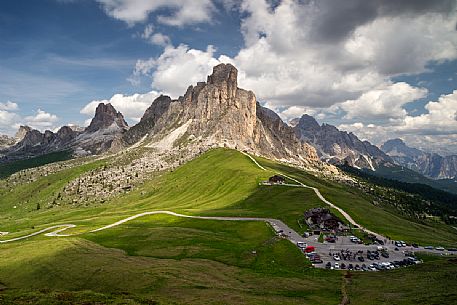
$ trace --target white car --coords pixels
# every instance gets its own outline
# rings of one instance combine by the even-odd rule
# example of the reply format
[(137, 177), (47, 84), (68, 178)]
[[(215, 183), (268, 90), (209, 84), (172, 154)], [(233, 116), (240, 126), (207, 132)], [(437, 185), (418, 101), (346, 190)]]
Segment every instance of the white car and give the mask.
[(303, 242), (297, 242), (297, 246), (302, 249), (306, 248), (307, 247), (307, 243)]
[(340, 261), (341, 259), (339, 255), (334, 255), (333, 258), (335, 261)]
[(335, 269), (340, 269), (339, 263), (335, 263), (334, 268)]

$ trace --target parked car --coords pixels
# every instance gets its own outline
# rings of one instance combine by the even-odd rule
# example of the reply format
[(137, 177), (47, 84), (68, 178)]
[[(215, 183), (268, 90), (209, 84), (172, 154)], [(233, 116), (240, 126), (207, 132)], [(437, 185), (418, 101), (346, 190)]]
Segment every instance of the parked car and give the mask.
[(304, 242), (297, 242), (297, 246), (302, 249), (306, 248), (307, 246), (308, 245)]
[(443, 251), (446, 250), (442, 247), (436, 247), (435, 249), (439, 251)]
[(419, 247), (418, 244), (414, 243), (413, 242), (412, 247), (417, 248)]
[(334, 256), (333, 254), (333, 259), (336, 261), (340, 261), (341, 259), (339, 255), (335, 254)]
[(448, 248), (447, 251), (454, 252), (456, 252), (457, 250), (456, 248)]
[(435, 249), (434, 248), (433, 246), (425, 246), (424, 249), (431, 250)]
[(335, 263), (334, 268), (336, 269), (340, 269), (339, 263)]
[(389, 253), (386, 251), (382, 251), (381, 254), (381, 256), (385, 258), (389, 258)]
[(325, 266), (326, 269), (330, 269), (332, 267), (330, 262), (327, 262), (327, 264)]
[(308, 246), (305, 248), (305, 252), (307, 253), (314, 252), (315, 251), (315, 247), (313, 246)]

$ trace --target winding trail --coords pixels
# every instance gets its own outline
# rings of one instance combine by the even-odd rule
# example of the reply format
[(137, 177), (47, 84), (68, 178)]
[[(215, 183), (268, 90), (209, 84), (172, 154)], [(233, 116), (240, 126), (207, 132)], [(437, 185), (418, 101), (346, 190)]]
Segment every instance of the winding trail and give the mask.
[[(196, 216), (181, 214), (165, 210), (160, 211), (153, 211), (140, 213), (126, 218), (111, 224), (89, 231), (89, 233), (93, 233), (109, 229), (123, 224), (138, 218), (151, 215), (164, 214), (178, 217), (187, 218), (207, 220), (232, 221), (260, 221), (269, 223), (276, 232), (288, 232), (288, 239), (294, 243), (302, 239), (300, 235), (286, 225), (286, 224), (279, 220), (270, 218), (246, 217), (240, 217)], [(24, 236), (6, 240), (0, 240), (0, 243), (12, 242), (25, 239), (50, 231), (52, 231), (43, 235), (53, 237), (66, 237), (80, 235), (84, 233), (66, 234), (60, 234), (66, 230), (77, 226), (73, 224), (64, 224), (62, 225), (55, 225)]]
[[(283, 222), (277, 219), (269, 218), (243, 217), (222, 217), (200, 216), (185, 215), (165, 210), (159, 211), (152, 211), (140, 213), (126, 218), (105, 226), (89, 231), (91, 233), (98, 232), (118, 226), (137, 218), (150, 215), (163, 214), (186, 218), (210, 220), (231, 221), (261, 221), (269, 223), (277, 233), (284, 233), (289, 240), (294, 243), (305, 240), (297, 232), (289, 227)], [(359, 224), (346, 212), (326, 199), (324, 197), (317, 188), (306, 185), (294, 178), (279, 172), (275, 173), (289, 179), (297, 183), (297, 185), (293, 184), (284, 184), (284, 186), (295, 187), (300, 187), (312, 189), (321, 201), (340, 212), (346, 219), (351, 224), (375, 236), (380, 239), (386, 239), (381, 235), (369, 230)], [(61, 234), (66, 230), (77, 227), (73, 224), (62, 224), (52, 226), (27, 235), (5, 240), (0, 240), (0, 244), (22, 240), (45, 233), (44, 235), (50, 237), (66, 237), (79, 235), (84, 233), (66, 234)], [(261, 165), (250, 155), (244, 152), (241, 153), (250, 158), (257, 167), (264, 171), (268, 170)]]
[[(276, 232), (285, 232), (288, 239), (292, 242), (302, 241), (302, 237), (295, 231), (279, 220), (271, 218), (241, 217), (222, 217), (200, 216), (194, 216), (181, 214), (166, 210), (159, 211), (153, 211), (140, 213), (126, 218), (105, 226), (89, 231), (91, 233), (98, 232), (118, 226), (137, 218), (150, 215), (163, 214), (186, 218), (227, 221), (261, 221), (269, 223), (273, 227)], [(82, 234), (83, 233), (67, 234), (61, 234), (66, 230), (77, 227), (73, 224), (62, 224), (52, 226), (27, 235), (5, 240), (0, 240), (0, 244), (22, 240), (45, 233), (44, 235), (50, 237), (68, 237)], [(285, 186), (296, 187), (301, 187), (311, 189), (315, 192), (319, 199), (331, 207), (337, 210), (346, 218), (349, 223), (362, 229), (369, 233), (373, 234), (379, 238), (385, 238), (380, 235), (364, 228), (353, 220), (349, 214), (342, 209), (325, 199), (317, 188), (306, 185), (296, 179), (282, 173), (277, 172), (276, 174), (281, 175), (297, 183), (297, 185), (291, 184), (285, 184)], [(261, 165), (250, 155), (244, 152), (241, 153), (250, 158), (257, 167), (264, 171), (268, 170)]]
[[(299, 186), (305, 188), (312, 189), (321, 201), (325, 203), (331, 207), (339, 211), (351, 225), (355, 226), (367, 232), (367, 233), (375, 235), (378, 239), (386, 239), (382, 235), (367, 229), (359, 224), (345, 211), (339, 207), (329, 201), (320, 193), (319, 189), (304, 184), (296, 179), (282, 173), (278, 172), (274, 174), (280, 175), (299, 184), (295, 186)], [(258, 167), (264, 171), (268, 171), (264, 167), (259, 164), (252, 156), (244, 152), (241, 152), (245, 155), (251, 159)], [(286, 185), (289, 186), (293, 186), (295, 185)]]

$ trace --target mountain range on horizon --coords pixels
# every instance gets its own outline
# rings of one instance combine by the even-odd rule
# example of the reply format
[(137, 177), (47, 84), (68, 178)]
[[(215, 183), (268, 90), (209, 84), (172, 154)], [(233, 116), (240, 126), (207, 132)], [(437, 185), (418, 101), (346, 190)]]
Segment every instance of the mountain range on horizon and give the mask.
[(367, 141), (363, 141), (351, 132), (342, 131), (330, 124), (319, 124), (312, 116), (305, 114), (301, 117), (291, 120), (288, 125), (273, 111), (260, 105), (253, 92), (238, 88), (237, 79), (237, 70), (232, 64), (221, 64), (214, 67), (206, 82), (200, 82), (195, 86), (189, 86), (184, 95), (175, 100), (163, 95), (154, 100), (136, 125), (129, 127), (122, 114), (109, 103), (100, 103), (89, 126), (83, 129), (72, 126), (63, 126), (56, 133), (48, 130), (43, 133), (22, 125), (14, 138), (4, 136), (0, 137), (0, 148), (1, 162), (7, 162), (64, 150), (72, 150), (76, 157), (107, 152), (116, 152), (142, 141), (148, 142), (153, 147), (160, 150), (170, 149), (179, 143), (196, 143), (205, 148), (220, 146), (251, 152), (269, 158), (299, 164), (315, 164), (318, 160), (331, 164), (347, 164), (354, 167), (375, 171), (380, 165), (395, 164), (406, 167), (432, 179), (454, 179), (457, 175), (457, 156), (444, 157), (408, 147), (399, 139), (386, 141), (380, 148)]

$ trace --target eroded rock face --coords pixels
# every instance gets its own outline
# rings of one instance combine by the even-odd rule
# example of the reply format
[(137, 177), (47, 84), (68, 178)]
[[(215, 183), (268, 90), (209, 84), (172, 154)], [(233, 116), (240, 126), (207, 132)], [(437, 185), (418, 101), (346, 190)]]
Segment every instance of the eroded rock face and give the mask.
[(432, 179), (457, 179), (457, 155), (445, 156), (437, 155), (439, 154), (428, 153), (418, 149), (407, 146), (401, 139), (393, 139), (385, 142), (380, 148), (395, 161), (397, 164), (418, 172)]
[(27, 132), (31, 131), (33, 129), (28, 126), (20, 126), (20, 127), (16, 133), (15, 136), (16, 141), (18, 142), (20, 141), (26, 136)]
[(139, 123), (130, 128), (122, 137), (123, 141), (129, 145), (131, 145), (139, 141), (153, 129), (155, 125), (159, 118), (167, 112), (172, 101), (170, 97), (162, 95), (152, 102), (151, 100), (151, 105), (145, 112)]
[(190, 138), (199, 141), (204, 145), (225, 146), (241, 150), (245, 150), (271, 158), (280, 159), (293, 159), (304, 162), (317, 160), (317, 155), (314, 149), (306, 143), (301, 143), (294, 133), (293, 129), (288, 126), (273, 112), (259, 105), (253, 92), (238, 88), (237, 83), (237, 70), (232, 64), (221, 64), (213, 68), (213, 73), (207, 78), (207, 82), (200, 82), (195, 86), (190, 86), (184, 95), (175, 100), (162, 96), (155, 100), (146, 112), (139, 124), (131, 128), (125, 135), (126, 143), (131, 144), (149, 134), (148, 142), (157, 143), (156, 147), (167, 148), (164, 146), (184, 142)]
[(124, 119), (123, 115), (119, 112), (117, 112), (115, 108), (109, 103), (107, 104), (101, 103), (97, 106), (95, 115), (90, 124), (85, 131), (91, 133), (96, 132), (102, 129), (113, 128), (111, 127), (122, 129), (127, 129), (128, 125)]
[(310, 144), (315, 147), (321, 159), (333, 163), (340, 163), (347, 162), (349, 165), (364, 168), (375, 169), (380, 163), (393, 161), (389, 157), (377, 147), (366, 141), (362, 141), (352, 133), (338, 130), (336, 127), (328, 124), (319, 125), (317, 121), (311, 116), (305, 114), (299, 119), (293, 119), (295, 133), (301, 140)]

